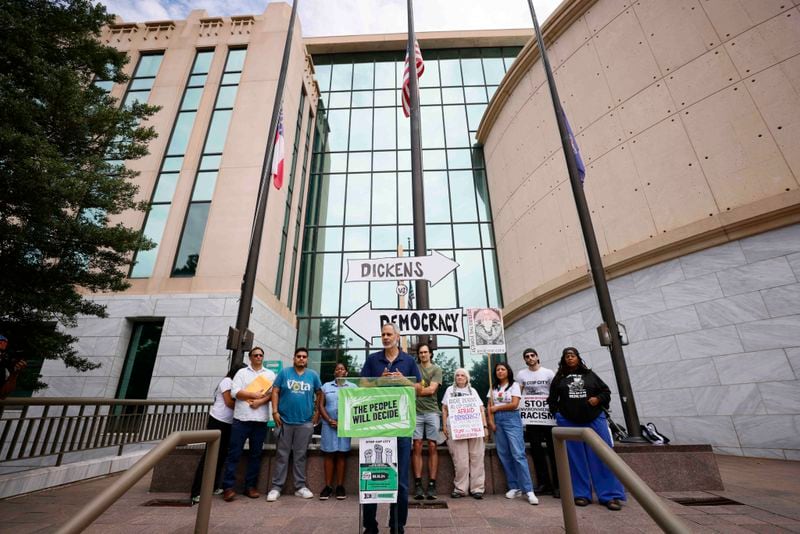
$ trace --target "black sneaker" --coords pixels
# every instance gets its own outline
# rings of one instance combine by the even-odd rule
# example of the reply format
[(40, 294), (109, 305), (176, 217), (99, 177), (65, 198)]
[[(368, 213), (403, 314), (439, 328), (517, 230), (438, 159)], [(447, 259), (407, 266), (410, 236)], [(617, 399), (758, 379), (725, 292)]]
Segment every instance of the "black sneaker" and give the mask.
[(436, 486), (435, 481), (431, 480), (432, 481), (429, 481), (427, 490), (426, 494), (426, 498), (429, 500), (436, 500), (437, 498)]
[(321, 492), (319, 498), (321, 500), (328, 500), (331, 496), (333, 494), (334, 490), (331, 486), (325, 486), (323, 490)]
[(341, 485), (340, 485), (336, 487), (335, 491), (335, 495), (337, 500), (342, 500), (346, 499), (346, 497), (345, 488)]
[(414, 499), (417, 500), (421, 500), (425, 499), (425, 495), (421, 482), (416, 482), (415, 485), (415, 490)]

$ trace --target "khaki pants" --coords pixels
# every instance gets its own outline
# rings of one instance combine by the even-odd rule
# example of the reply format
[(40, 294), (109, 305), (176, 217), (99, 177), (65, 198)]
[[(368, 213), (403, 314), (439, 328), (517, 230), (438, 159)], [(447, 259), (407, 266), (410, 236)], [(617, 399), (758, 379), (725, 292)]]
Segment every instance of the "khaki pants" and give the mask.
[(484, 464), (485, 444), (483, 438), (474, 438), (459, 440), (453, 440), (452, 438), (447, 440), (448, 447), (453, 461), (455, 474), (454, 489), (463, 494), (484, 493), (485, 471)]

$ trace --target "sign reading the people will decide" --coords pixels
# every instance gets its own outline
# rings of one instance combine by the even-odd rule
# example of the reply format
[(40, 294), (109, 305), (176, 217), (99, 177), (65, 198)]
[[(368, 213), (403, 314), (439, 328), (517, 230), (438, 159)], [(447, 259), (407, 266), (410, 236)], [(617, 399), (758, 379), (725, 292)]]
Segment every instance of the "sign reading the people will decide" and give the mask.
[(556, 426), (555, 417), (549, 412), (549, 408), (547, 402), (547, 396), (543, 395), (524, 395), (519, 406), (521, 418), (524, 425), (535, 425)]
[(435, 250), (429, 256), (395, 257), (374, 259), (348, 259), (346, 282), (394, 281), (427, 280), (434, 286), (441, 280), (457, 268), (460, 264)]
[(401, 437), (412, 437), (416, 422), (416, 409), (414, 388), (410, 387), (367, 387), (365, 388), (340, 388), (338, 397), (339, 407), (338, 436), (355, 438), (392, 436)]
[(480, 437), (484, 437), (484, 427), (481, 412), (482, 405), (480, 399), (470, 395), (462, 396), (450, 396), (448, 399), (448, 430), (450, 438), (454, 440), (459, 440)]
[(460, 308), (447, 309), (412, 310), (404, 309), (373, 309), (370, 301), (365, 304), (344, 320), (344, 324), (367, 343), (371, 343), (373, 337), (378, 337), (384, 324), (391, 323), (397, 325), (400, 335), (449, 335), (464, 340), (462, 315), (464, 311)]
[(375, 503), (397, 503), (398, 481), (397, 444), (397, 437), (384, 437), (382, 438), (366, 438), (359, 440), (359, 500), (360, 504)]

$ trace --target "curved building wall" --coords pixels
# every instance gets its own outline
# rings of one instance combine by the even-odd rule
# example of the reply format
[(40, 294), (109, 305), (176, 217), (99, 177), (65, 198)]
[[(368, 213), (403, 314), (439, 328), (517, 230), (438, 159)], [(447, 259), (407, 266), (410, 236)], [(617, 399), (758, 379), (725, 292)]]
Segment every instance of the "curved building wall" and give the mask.
[[(681, 441), (709, 441), (723, 451), (794, 458), (800, 448), (800, 384), (797, 380), (800, 328), (798, 254), (800, 250), (800, 106), (800, 9), (788, 2), (642, 1), (638, 3), (576, 0), (563, 5), (548, 21), (544, 33), (559, 93), (587, 167), (585, 190), (619, 318), (627, 325), (631, 343), (627, 355), (642, 420), (656, 420)], [(522, 364), (520, 353), (525, 346), (539, 346), (545, 361), (554, 364), (562, 346), (575, 344), (610, 383), (614, 382), (607, 351), (599, 347), (594, 329), (601, 321), (588, 275), (585, 254), (549, 95), (536, 46), (530, 42), (506, 76), (485, 115), (477, 137), (484, 145), (512, 363)]]

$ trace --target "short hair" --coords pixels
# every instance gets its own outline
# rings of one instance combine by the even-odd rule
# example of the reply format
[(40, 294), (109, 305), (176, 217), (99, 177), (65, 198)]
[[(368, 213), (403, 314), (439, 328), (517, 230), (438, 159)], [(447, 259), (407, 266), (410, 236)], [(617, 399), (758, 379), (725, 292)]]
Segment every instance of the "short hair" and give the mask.
[(308, 354), (309, 356), (309, 352), (307, 348), (305, 347), (297, 347), (294, 352), (293, 356), (295, 356), (299, 353), (301, 352), (305, 352), (307, 356)]
[(393, 330), (395, 335), (400, 335), (400, 332), (398, 327), (396, 323), (392, 322), (386, 322), (388, 323), (384, 323), (381, 327), (381, 331), (386, 325), (391, 326)]
[(471, 378), (470, 374), (468, 370), (464, 368), (458, 368), (454, 371), (454, 375), (453, 382), (455, 386), (455, 376), (460, 372), (464, 373), (466, 375), (467, 381), (467, 386), (471, 385), (470, 384)]
[(532, 353), (538, 356), (538, 354), (536, 350), (532, 348), (527, 348), (523, 350), (522, 354), (523, 356), (529, 353)]
[(262, 347), (258, 346), (253, 346), (248, 352), (248, 357), (253, 351), (257, 350), (261, 351), (261, 355), (265, 355), (265, 351)]

